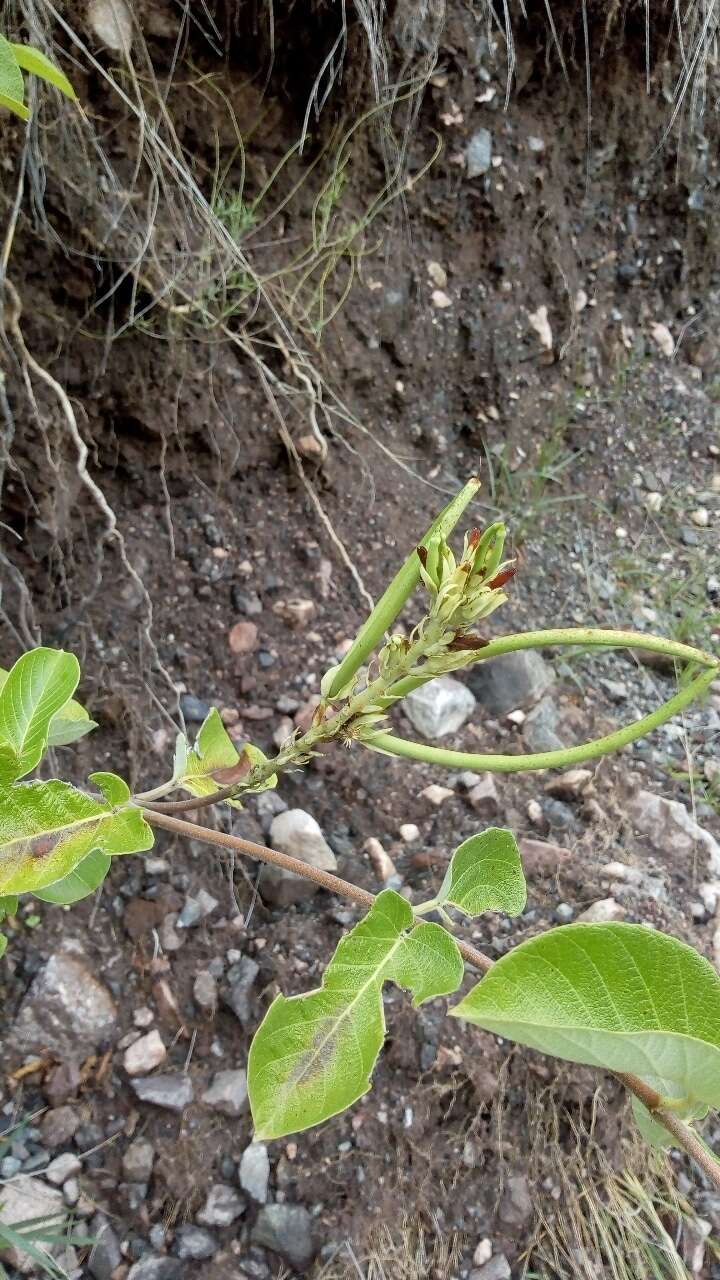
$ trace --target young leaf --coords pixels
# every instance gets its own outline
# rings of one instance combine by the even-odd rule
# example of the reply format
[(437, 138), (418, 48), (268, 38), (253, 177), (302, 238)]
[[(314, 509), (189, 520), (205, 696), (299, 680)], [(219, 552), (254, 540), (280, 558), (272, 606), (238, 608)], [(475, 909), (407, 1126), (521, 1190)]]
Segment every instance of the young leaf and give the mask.
[(578, 924), (554, 929), (521, 944), (502, 958), (451, 1012), (503, 1037), (570, 1061), (637, 1075), (664, 1097), (686, 1101), (687, 1108), (701, 1104), (720, 1107), (720, 977), (706, 959), (678, 940), (642, 926), (627, 924)]
[(127, 803), (130, 799), (131, 794), (127, 783), (115, 773), (99, 771), (89, 775), (89, 781), (93, 782), (109, 804), (114, 807), (119, 807)]
[(0, 934), (0, 958), (2, 958), (7, 947), (7, 938), (4, 934)]
[(24, 104), (24, 82), (13, 47), (7, 39), (0, 34), (0, 105), (5, 106), (23, 119), (28, 119), (30, 114), (28, 109)]
[(527, 898), (527, 889), (517, 844), (512, 833), (506, 829), (490, 828), (464, 841), (455, 851), (436, 899), (439, 904), (447, 903), (455, 906), (468, 916), (476, 916), (487, 911), (502, 912), (511, 916), (519, 915), (524, 909)]
[(146, 850), (152, 847), (154, 839), (152, 830), (144, 820), (139, 809), (130, 806), (117, 812), (108, 802), (101, 802), (60, 781), (23, 783), (6, 789), (0, 798), (0, 893), (34, 892), (65, 878), (95, 849), (109, 856)]
[(0, 921), (9, 916), (15, 915), (18, 908), (18, 897), (15, 895), (0, 897)]
[(105, 879), (111, 864), (111, 857), (99, 849), (93, 849), (68, 875), (43, 889), (36, 890), (34, 896), (43, 901), (63, 905), (67, 905), (81, 900), (93, 893)]
[[(200, 728), (195, 744), (191, 749), (184, 735), (179, 735), (176, 746), (174, 780), (193, 795), (198, 797), (210, 795), (221, 788), (242, 780), (256, 764), (264, 762), (266, 758), (259, 749), (247, 744), (240, 754), (228, 734), (217, 709), (213, 707)], [(277, 776), (273, 775), (258, 790), (277, 785)], [(242, 808), (240, 800), (229, 800), (230, 805)]]
[(50, 722), (58, 710), (65, 705), (77, 686), (81, 669), (74, 654), (46, 648), (38, 648), (25, 654), (16, 662), (4, 681), (0, 697), (0, 786), (6, 786), (36, 767), (46, 749)]
[(387, 978), (411, 990), (417, 1002), (458, 989), (464, 968), (453, 938), (438, 925), (422, 923), (413, 928), (413, 913), (407, 901), (391, 889), (380, 892), (367, 916), (339, 943), (318, 990), (300, 996), (277, 996), (253, 1039), (249, 1055), (248, 1087), (257, 1140), (283, 1136), (313, 1126), (347, 1108), (369, 1089), (371, 1074), (384, 1040), (385, 1030), (381, 986)]
[(11, 46), (17, 65), (24, 70), (41, 78), (55, 85), (63, 94), (72, 100), (76, 100), (77, 96), (71, 83), (61, 70), (43, 53), (39, 50), (30, 46), (12, 42)]
[[(97, 727), (97, 723), (90, 719), (88, 712), (80, 703), (73, 699), (69, 699), (67, 703), (53, 716), (49, 725), (47, 746), (52, 747), (68, 745), (78, 740)], [(0, 692), (1, 692), (9, 674), (7, 670), (0, 668)]]

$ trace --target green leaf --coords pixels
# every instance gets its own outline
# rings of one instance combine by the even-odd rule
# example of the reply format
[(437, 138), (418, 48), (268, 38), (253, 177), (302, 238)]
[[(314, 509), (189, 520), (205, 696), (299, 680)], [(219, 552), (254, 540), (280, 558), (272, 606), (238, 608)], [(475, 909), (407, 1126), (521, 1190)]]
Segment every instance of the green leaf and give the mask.
[(390, 889), (380, 892), (367, 916), (339, 943), (318, 990), (300, 996), (277, 996), (253, 1039), (249, 1055), (248, 1086), (256, 1139), (275, 1138), (313, 1126), (349, 1107), (370, 1088), (370, 1078), (385, 1036), (382, 985), (387, 978), (411, 990), (417, 1002), (456, 990), (462, 978), (463, 962), (453, 938), (439, 925), (423, 923), (413, 928), (413, 912), (406, 900)]
[(694, 1109), (699, 1104), (720, 1107), (720, 978), (710, 963), (681, 941), (642, 926), (626, 924), (577, 924), (551, 930), (522, 944), (504, 956), (451, 1012), (499, 1035), (566, 1060), (637, 1075), (660, 1094)]
[(125, 781), (116, 774), (109, 772), (95, 772), (89, 775), (89, 779), (101, 792), (108, 803), (114, 807), (119, 807), (127, 803), (131, 796), (130, 789)]
[[(175, 756), (174, 781), (195, 796), (205, 796), (213, 794), (217, 789), (242, 781), (255, 765), (265, 762), (267, 758), (258, 748), (246, 743), (240, 753), (230, 738), (217, 710), (213, 707), (201, 726), (194, 746), (190, 749), (185, 735), (178, 735)], [(273, 775), (254, 790), (260, 791), (277, 785), (277, 776)], [(242, 808), (240, 801), (234, 799), (227, 802), (235, 807)]]
[(5, 37), (0, 34), (0, 105), (5, 106), (23, 119), (29, 119), (29, 109), (24, 105), (24, 82), (13, 47)]
[(11, 46), (17, 65), (22, 69), (51, 83), (70, 99), (75, 101), (77, 96), (71, 83), (61, 70), (43, 53), (39, 50), (30, 46), (12, 42)]
[(6, 786), (36, 767), (46, 750), (50, 722), (57, 711), (67, 703), (78, 683), (80, 670), (77, 658), (71, 653), (45, 648), (38, 648), (25, 654), (16, 662), (4, 681), (0, 696), (0, 786)]
[[(48, 733), (48, 747), (68, 745), (78, 740), (97, 727), (97, 723), (90, 719), (88, 712), (80, 703), (73, 699), (69, 699), (67, 703), (55, 714), (50, 722)], [(9, 674), (7, 670), (0, 668), (0, 693), (3, 688)]]
[(65, 878), (95, 849), (109, 856), (146, 850), (154, 844), (153, 833), (138, 808), (130, 806), (118, 811), (109, 804), (90, 797), (63, 782), (55, 780), (44, 783), (24, 783), (8, 788), (0, 797), (0, 893), (34, 892)]
[(17, 895), (8, 895), (0, 898), (0, 921), (9, 916), (15, 915), (18, 908), (18, 899)]
[(7, 947), (7, 938), (4, 934), (0, 934), (0, 959), (3, 956)]
[(95, 892), (107, 875), (111, 864), (111, 857), (99, 849), (93, 849), (67, 876), (44, 889), (35, 891), (35, 896), (42, 901), (64, 905), (70, 904), (81, 900)]
[(437, 899), (438, 904), (448, 903), (455, 906), (467, 916), (476, 916), (488, 911), (501, 912), (511, 916), (519, 915), (526, 908), (527, 890), (517, 843), (512, 833), (506, 829), (490, 828), (466, 840), (455, 850)]

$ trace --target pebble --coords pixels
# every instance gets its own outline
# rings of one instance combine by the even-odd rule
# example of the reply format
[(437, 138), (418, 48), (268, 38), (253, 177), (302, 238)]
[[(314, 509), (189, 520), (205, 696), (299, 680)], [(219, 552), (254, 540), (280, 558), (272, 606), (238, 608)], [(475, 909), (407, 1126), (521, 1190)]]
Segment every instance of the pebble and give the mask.
[(500, 1203), (498, 1213), (500, 1220), (507, 1226), (516, 1228), (521, 1227), (533, 1217), (534, 1208), (528, 1179), (523, 1175), (512, 1175), (508, 1177)]
[(578, 922), (589, 923), (607, 923), (624, 919), (627, 910), (613, 898), (609, 897), (595, 902), (577, 916)]
[(250, 956), (241, 956), (240, 960), (234, 963), (228, 971), (227, 978), (229, 984), (229, 990), (224, 997), (224, 1001), (232, 1010), (242, 1025), (247, 1027), (253, 1015), (251, 996), (252, 989), (259, 973), (259, 966)]
[(273, 613), (281, 618), (287, 625), (296, 630), (304, 629), (314, 619), (316, 612), (316, 605), (311, 599), (297, 598), (286, 600), (279, 600), (273, 606)]
[(123, 1060), (123, 1065), (129, 1076), (139, 1076), (147, 1074), (164, 1061), (168, 1052), (158, 1031), (154, 1029), (134, 1042), (126, 1051)]
[(80, 1123), (79, 1113), (75, 1108), (68, 1106), (59, 1106), (46, 1112), (40, 1122), (41, 1137), (44, 1146), (51, 1149), (57, 1147), (67, 1145), (72, 1139)]
[(374, 872), (379, 881), (384, 884), (393, 877), (397, 875), (395, 864), (384, 848), (381, 842), (374, 837), (368, 837), (363, 846), (363, 850), (367, 853)]
[(179, 1258), (185, 1260), (205, 1260), (210, 1258), (219, 1250), (219, 1244), (216, 1238), (207, 1230), (190, 1224), (186, 1224), (177, 1228), (175, 1235), (175, 1250)]
[(88, 22), (96, 38), (107, 48), (117, 53), (125, 53), (130, 50), (133, 34), (133, 20), (125, 0), (91, 0), (87, 13)]
[(467, 178), (472, 179), (484, 175), (490, 170), (492, 163), (492, 135), (488, 129), (480, 128), (473, 133), (465, 148), (466, 174)]
[(112, 1280), (113, 1272), (122, 1264), (122, 1256), (118, 1237), (109, 1222), (101, 1214), (96, 1214), (91, 1223), (89, 1234), (94, 1242), (86, 1265), (89, 1273), (93, 1280)]
[(257, 1202), (263, 1204), (267, 1203), (270, 1166), (267, 1146), (263, 1143), (253, 1143), (243, 1151), (239, 1168), (239, 1181), (242, 1188)]
[(700, 507), (690, 513), (690, 519), (696, 527), (707, 528), (710, 523), (710, 513), (707, 508)]
[(151, 1178), (155, 1156), (154, 1148), (151, 1142), (143, 1137), (139, 1137), (130, 1144), (123, 1156), (122, 1161), (123, 1172), (128, 1182), (147, 1183)]
[[(0, 1206), (0, 1223), (9, 1225), (39, 1217), (53, 1217), (57, 1220), (55, 1229), (61, 1232), (66, 1216), (61, 1192), (48, 1186), (39, 1179), (21, 1174), (3, 1185)], [(3, 1248), (2, 1259), (26, 1274), (34, 1272), (32, 1261), (26, 1253), (12, 1245)]]
[(239, 1116), (246, 1111), (248, 1104), (247, 1077), (245, 1069), (219, 1071), (214, 1075), (211, 1085), (202, 1096), (202, 1101), (213, 1110), (234, 1118)]
[(478, 1269), (472, 1271), (468, 1280), (510, 1280), (512, 1274), (509, 1262), (504, 1254), (497, 1254), (482, 1266)]
[(134, 1264), (127, 1274), (127, 1280), (184, 1280), (186, 1270), (183, 1263), (180, 1259), (156, 1255), (152, 1255), (143, 1258)]
[(481, 817), (488, 818), (494, 817), (499, 813), (501, 806), (494, 777), (490, 772), (477, 777), (475, 786), (468, 792), (467, 799), (472, 809)]
[(552, 698), (545, 696), (527, 716), (523, 729), (523, 737), (528, 750), (533, 753), (560, 750), (566, 745), (556, 732), (560, 719), (560, 713)]
[[(337, 860), (314, 817), (304, 810), (296, 808), (278, 814), (274, 817), (270, 829), (270, 841), (273, 847), (314, 867), (333, 872), (337, 870)], [(306, 900), (315, 894), (319, 886), (279, 867), (268, 865), (263, 868), (260, 886), (262, 897), (277, 906), (283, 907)]]
[(424, 737), (434, 740), (456, 732), (474, 711), (477, 701), (468, 686), (453, 677), (445, 676), (431, 681), (408, 694), (402, 704), (403, 710), (415, 729)]
[(141, 1007), (133, 1011), (133, 1023), (136, 1028), (143, 1029), (150, 1027), (154, 1020), (155, 1016), (152, 1010), (148, 1007)]
[(253, 1242), (273, 1251), (301, 1273), (308, 1268), (316, 1253), (312, 1235), (312, 1220), (308, 1210), (301, 1206), (282, 1203), (264, 1205), (259, 1212), (251, 1234)]
[(452, 789), (436, 784), (432, 784), (421, 790), (421, 795), (430, 803), (434, 806), (438, 807), (443, 804), (445, 800), (453, 796), (454, 793)]
[(550, 795), (562, 799), (571, 799), (584, 792), (593, 775), (591, 770), (577, 767), (551, 779), (545, 784), (544, 791)]
[(248, 616), (258, 616), (262, 613), (263, 609), (262, 603), (257, 593), (244, 591), (237, 583), (231, 588), (231, 597), (232, 605), (236, 612), (244, 614)]
[(193, 1101), (194, 1093), (192, 1081), (187, 1075), (178, 1073), (169, 1073), (150, 1076), (133, 1078), (131, 1082), (132, 1088), (139, 1100), (173, 1111), (181, 1111)]
[(72, 1177), (65, 1181), (62, 1187), (62, 1191), (64, 1202), (70, 1207), (74, 1207), (78, 1202), (80, 1195), (80, 1186), (77, 1178)]
[(554, 915), (556, 920), (561, 924), (567, 924), (574, 918), (575, 912), (574, 907), (566, 903), (562, 902), (555, 908)]
[(509, 713), (506, 718), (511, 724), (518, 726), (522, 726), (527, 718), (526, 712), (521, 709), (516, 709)]
[(214, 976), (206, 969), (196, 975), (193, 987), (193, 998), (199, 1007), (208, 1012), (214, 1011), (217, 1005), (218, 991), (218, 985)]
[(533, 798), (527, 803), (527, 815), (529, 820), (534, 826), (541, 827), (545, 825), (545, 819), (542, 807), (538, 800)]
[(284, 800), (278, 795), (277, 791), (273, 789), (259, 793), (255, 798), (255, 807), (258, 819), (265, 834), (269, 833), (273, 819), (276, 815), (287, 810), (288, 806)]
[(221, 1183), (211, 1185), (204, 1207), (196, 1216), (197, 1223), (202, 1226), (228, 1226), (245, 1212), (245, 1200), (235, 1188), (227, 1184)]
[(679, 801), (667, 799), (649, 791), (642, 790), (632, 796), (627, 806), (627, 814), (636, 829), (646, 836), (654, 847), (674, 862), (692, 860), (697, 850), (701, 852), (708, 858), (707, 869), (711, 877), (720, 876), (720, 845), (710, 833), (699, 825), (685, 806)]
[(553, 843), (526, 838), (520, 838), (519, 843), (519, 849), (522, 863), (526, 876), (533, 877), (540, 877), (554, 874), (573, 857), (571, 852), (566, 848)]
[(231, 652), (237, 656), (241, 656), (252, 653), (256, 650), (258, 642), (258, 628), (255, 623), (248, 621), (240, 621), (231, 628), (228, 634), (228, 642)]
[(13, 1178), (19, 1172), (22, 1167), (22, 1161), (14, 1156), (5, 1156), (0, 1162), (0, 1176), (3, 1180)]
[(492, 1255), (492, 1241), (488, 1238), (484, 1238), (479, 1241), (473, 1254), (473, 1262), (476, 1266), (480, 1266), (489, 1260)]
[(180, 710), (184, 720), (190, 723), (200, 723), (204, 721), (210, 713), (211, 707), (209, 703), (192, 695), (185, 694), (180, 697)]
[(52, 1160), (45, 1170), (45, 1177), (55, 1186), (61, 1186), (69, 1179), (79, 1173), (82, 1167), (81, 1162), (74, 1153), (65, 1153)]
[(525, 708), (538, 700), (552, 685), (554, 678), (552, 670), (536, 649), (507, 654), (476, 664), (468, 672), (468, 684), (478, 700), (492, 715), (506, 715), (513, 710)]
[(50, 958), (37, 975), (24, 999), (12, 1029), (12, 1037), (26, 1053), (50, 1053), (61, 1061), (87, 1057), (88, 1053), (112, 1039), (117, 1029), (117, 1009), (109, 990), (100, 982), (83, 958), (58, 951)]
[(405, 823), (400, 826), (399, 831), (400, 837), (404, 843), (412, 843), (416, 841), (420, 838), (420, 829), (414, 823)]
[(209, 916), (219, 905), (218, 901), (202, 887), (194, 897), (188, 897), (177, 919), (176, 929), (185, 929), (193, 927)]
[(173, 953), (179, 950), (184, 944), (186, 940), (185, 937), (178, 933), (176, 927), (178, 920), (178, 914), (173, 912), (165, 916), (160, 925), (158, 931), (158, 935), (161, 946), (164, 952)]

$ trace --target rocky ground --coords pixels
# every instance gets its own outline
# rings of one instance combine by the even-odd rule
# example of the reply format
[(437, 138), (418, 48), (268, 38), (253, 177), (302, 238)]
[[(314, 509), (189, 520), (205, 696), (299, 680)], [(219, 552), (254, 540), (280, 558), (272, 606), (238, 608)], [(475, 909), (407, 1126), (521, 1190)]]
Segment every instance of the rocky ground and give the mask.
[[(446, 149), (408, 202), (409, 224), (367, 265), (317, 357), (342, 386), (363, 429), (338, 427), (323, 463), (303, 445), (312, 484), (370, 593), (375, 597), (448, 494), (479, 468), (485, 485), (472, 522), (506, 517), (520, 569), (491, 631), (587, 624), (660, 632), (716, 650), (720, 644), (720, 360), (715, 339), (718, 271), (712, 224), (718, 165), (698, 129), (680, 152), (650, 153), (661, 108), (637, 94), (634, 60), (617, 55), (597, 93), (591, 151), (587, 152), (583, 84), (559, 85), (530, 37), (520, 51), (521, 84), (505, 113), (503, 71), (466, 11), (451, 5), (440, 60), (412, 144), (425, 157), (439, 130)], [(447, 1018), (441, 999), (415, 1013), (398, 989), (386, 992), (388, 1039), (371, 1093), (349, 1113), (289, 1141), (253, 1145), (244, 1076), (250, 1039), (273, 995), (311, 989), (356, 908), (202, 846), (160, 836), (149, 856), (118, 860), (98, 897), (69, 910), (29, 902), (16, 919), (0, 979), (7, 1028), (2, 1054), (0, 1174), (4, 1220), (71, 1211), (77, 1240), (59, 1254), (68, 1274), (98, 1280), (268, 1280), (287, 1271), (335, 1280), (356, 1275), (382, 1227), (397, 1241), (405, 1216), (446, 1252), (406, 1273), (452, 1280), (508, 1280), (533, 1267), (527, 1246), (567, 1212), (566, 1170), (579, 1133), (589, 1130), (611, 1169), (647, 1168), (617, 1084), (588, 1071), (560, 1066)], [(84, 659), (83, 697), (100, 729), (76, 747), (57, 752), (57, 772), (81, 784), (92, 769), (112, 767), (146, 788), (166, 778), (177, 725), (195, 726), (217, 704), (232, 735), (268, 751), (309, 715), (323, 671), (342, 654), (365, 612), (356, 586), (285, 457), (254, 369), (229, 346), (202, 341), (163, 345), (138, 326), (105, 350), (86, 316), (91, 280), (66, 290), (67, 265), (27, 221), (17, 231), (28, 338), (82, 406), (94, 471), (117, 516), (130, 561), (153, 599), (153, 626), (147, 630), (147, 597), (109, 546), (97, 591), (98, 511), (81, 496), (61, 428), (48, 455), (18, 388), (12, 387), (18, 424), (1, 510), (14, 563), (28, 583), (44, 642), (73, 648)], [(720, 687), (701, 705), (618, 755), (571, 772), (473, 778), (337, 747), (227, 818), (234, 832), (321, 860), (372, 891), (388, 881), (428, 898), (459, 841), (492, 822), (517, 832), (530, 891), (520, 919), (483, 918), (469, 934), (491, 956), (552, 925), (579, 919), (626, 919), (668, 930), (720, 964)], [(393, 714), (398, 728), (469, 750), (543, 750), (597, 736), (646, 713), (675, 691), (676, 673), (627, 655), (554, 652), (521, 655), (418, 696)], [(690, 1275), (719, 1276), (720, 1202), (679, 1159), (672, 1169), (691, 1206), (676, 1237)], [(8, 576), (2, 640), (13, 658), (23, 645), (23, 602)], [(36, 1274), (32, 1261), (10, 1257), (10, 1273)], [(59, 209), (57, 177), (50, 169), (46, 201)], [(74, 338), (54, 357), (57, 326)], [(113, 110), (90, 81), (97, 114)]]

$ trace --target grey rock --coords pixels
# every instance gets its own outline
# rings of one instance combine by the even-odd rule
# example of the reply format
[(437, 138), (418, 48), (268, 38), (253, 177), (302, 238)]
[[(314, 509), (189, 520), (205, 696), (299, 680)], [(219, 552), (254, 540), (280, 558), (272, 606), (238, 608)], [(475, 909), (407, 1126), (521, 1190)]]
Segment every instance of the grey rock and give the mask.
[(50, 1110), (43, 1116), (40, 1122), (41, 1137), (44, 1146), (51, 1149), (68, 1144), (72, 1139), (80, 1123), (80, 1118), (77, 1110), (72, 1107), (64, 1105)]
[(239, 1168), (239, 1181), (242, 1188), (257, 1202), (263, 1204), (267, 1203), (270, 1166), (267, 1146), (263, 1143), (253, 1143), (243, 1151)]
[(535, 649), (505, 655), (474, 665), (468, 673), (468, 684), (478, 700), (488, 712), (494, 715), (502, 715), (516, 709), (527, 707), (536, 701), (547, 691), (554, 681), (553, 671)]
[(266, 1205), (260, 1210), (252, 1231), (251, 1237), (254, 1243), (272, 1250), (292, 1266), (301, 1271), (309, 1266), (316, 1253), (312, 1235), (312, 1219), (308, 1211), (302, 1206), (284, 1203)]
[(137, 1077), (131, 1080), (131, 1086), (137, 1097), (141, 1100), (172, 1111), (181, 1111), (192, 1102), (194, 1094), (193, 1084), (188, 1076), (177, 1073), (163, 1073), (151, 1076)]
[(184, 1280), (187, 1274), (187, 1270), (181, 1259), (164, 1256), (152, 1255), (143, 1258), (133, 1265), (127, 1275), (127, 1280)]
[(599, 678), (597, 683), (607, 694), (610, 699), (619, 704), (626, 702), (630, 696), (630, 692), (626, 683), (622, 681), (608, 678)]
[(469, 792), (467, 798), (472, 809), (481, 817), (489, 818), (498, 814), (501, 807), (496, 785), (492, 774), (488, 773), (483, 775), (476, 775), (476, 784)]
[(206, 719), (210, 712), (211, 708), (209, 703), (194, 696), (189, 694), (183, 694), (180, 700), (180, 709), (183, 717), (187, 722), (194, 723), (200, 723)]
[(129, 1146), (123, 1156), (122, 1163), (124, 1175), (129, 1182), (145, 1183), (149, 1182), (152, 1173), (155, 1156), (155, 1151), (151, 1142), (141, 1137), (134, 1140)]
[(492, 161), (492, 134), (485, 128), (480, 128), (470, 138), (465, 148), (466, 168), (466, 176), (471, 179), (483, 175), (489, 171)]
[(244, 1113), (248, 1105), (247, 1075), (244, 1069), (220, 1071), (214, 1075), (210, 1088), (202, 1095), (202, 1101), (214, 1110), (231, 1117), (236, 1117)]
[(106, 987), (98, 980), (85, 961), (79, 956), (57, 951), (47, 962), (35, 978), (23, 1002), (13, 1027), (12, 1038), (25, 1052), (49, 1052), (61, 1060), (82, 1057), (112, 1038), (117, 1031), (117, 1012), (115, 1003)]
[(198, 924), (215, 910), (219, 904), (217, 900), (202, 887), (194, 897), (188, 896), (177, 920), (176, 929), (187, 929)]
[(245, 956), (228, 970), (227, 978), (229, 987), (224, 996), (224, 1001), (232, 1010), (243, 1026), (247, 1026), (251, 1020), (253, 1013), (251, 998), (252, 989), (259, 973), (259, 965), (250, 957)]
[(469, 687), (453, 677), (445, 676), (429, 682), (409, 694), (403, 702), (403, 709), (415, 729), (424, 737), (434, 740), (456, 732), (465, 722), (472, 713), (476, 705), (476, 700)]
[[(331, 871), (337, 871), (337, 861), (316, 820), (303, 809), (291, 809), (277, 815), (272, 822), (270, 830), (270, 839), (272, 846), (316, 868)], [(308, 899), (317, 891), (318, 886), (277, 866), (265, 866), (263, 870), (260, 887), (263, 898), (276, 906), (283, 907)]]
[(543, 814), (550, 828), (556, 831), (567, 830), (575, 824), (575, 814), (572, 808), (562, 800), (546, 797), (541, 802)]
[(89, 1234), (95, 1241), (86, 1265), (93, 1280), (111, 1280), (112, 1274), (123, 1261), (118, 1237), (109, 1222), (102, 1215), (98, 1214), (92, 1220)]
[(544, 696), (538, 704), (527, 716), (523, 726), (523, 736), (525, 744), (530, 752), (542, 752), (559, 750), (565, 745), (556, 731), (560, 721), (560, 714), (552, 698)]
[(509, 1176), (499, 1207), (499, 1218), (506, 1225), (512, 1227), (520, 1227), (527, 1223), (533, 1213), (533, 1204), (530, 1192), (528, 1179), (523, 1175)]
[(247, 616), (259, 616), (262, 612), (262, 603), (257, 593), (244, 591), (236, 584), (231, 588), (232, 605), (236, 611)]
[[(0, 1224), (11, 1224), (37, 1217), (55, 1217), (59, 1224), (57, 1228), (61, 1232), (66, 1212), (61, 1192), (49, 1187), (38, 1179), (22, 1174), (3, 1186), (0, 1207)], [(23, 1273), (36, 1274), (37, 1268), (28, 1254), (11, 1245), (3, 1254), (3, 1259)], [(54, 1257), (57, 1253), (57, 1246), (47, 1246), (47, 1250)]]
[(561, 901), (556, 908), (554, 914), (557, 921), (561, 924), (567, 924), (573, 919), (575, 912), (574, 906)]
[(628, 802), (627, 813), (636, 829), (649, 838), (656, 851), (673, 861), (679, 860), (685, 864), (698, 851), (708, 858), (707, 868), (711, 876), (720, 876), (720, 845), (709, 832), (700, 826), (681, 802), (664, 798), (649, 791), (639, 791)]
[(510, 1280), (511, 1276), (511, 1269), (506, 1257), (503, 1253), (493, 1256), (487, 1263), (478, 1268), (473, 1270), (470, 1275), (469, 1280)]
[(258, 819), (264, 832), (269, 833), (274, 817), (287, 810), (287, 803), (278, 795), (276, 790), (269, 790), (258, 794), (255, 800), (255, 806)]
[(245, 1212), (245, 1200), (234, 1187), (222, 1183), (216, 1183), (211, 1186), (204, 1208), (197, 1214), (196, 1222), (202, 1226), (228, 1226)]
[(178, 1257), (184, 1260), (204, 1260), (212, 1257), (219, 1247), (217, 1239), (208, 1230), (188, 1224), (184, 1224), (177, 1229), (175, 1235), (175, 1248)]
[(624, 919), (626, 912), (625, 908), (613, 898), (609, 897), (592, 903), (589, 907), (578, 915), (577, 920), (584, 923), (607, 923)]
[(0, 1162), (0, 1177), (7, 1179), (14, 1177), (20, 1170), (22, 1166), (22, 1161), (14, 1156), (6, 1156)]
[(60, 1186), (81, 1171), (82, 1164), (78, 1157), (73, 1153), (65, 1153), (52, 1160), (45, 1170), (45, 1177), (55, 1186)]
[(207, 970), (203, 970), (196, 975), (193, 987), (193, 997), (197, 1005), (206, 1011), (212, 1011), (217, 1007), (218, 989), (216, 978)]

